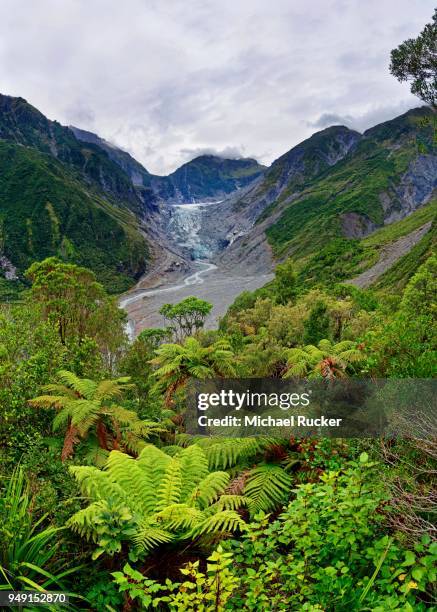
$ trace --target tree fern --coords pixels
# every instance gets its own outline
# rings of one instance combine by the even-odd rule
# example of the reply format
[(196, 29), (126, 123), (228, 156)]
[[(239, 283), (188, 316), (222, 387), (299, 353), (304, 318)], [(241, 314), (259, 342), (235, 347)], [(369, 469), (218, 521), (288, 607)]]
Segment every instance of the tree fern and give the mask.
[(97, 543), (96, 557), (103, 551), (113, 554), (121, 549), (122, 542), (126, 541), (132, 545), (131, 553), (145, 553), (162, 543), (205, 535), (244, 529), (245, 524), (237, 510), (249, 502), (244, 496), (224, 494), (230, 478), (226, 472), (209, 472), (207, 458), (204, 450), (197, 446), (180, 449), (180, 453), (172, 457), (152, 445), (146, 445), (136, 460), (119, 451), (111, 451), (104, 470), (93, 467), (75, 466), (70, 468), (89, 504), (70, 519), (68, 525), (83, 536)]
[(157, 501), (155, 509), (159, 511), (170, 505), (178, 503), (179, 501), (182, 485), (181, 462), (178, 458), (172, 458), (168, 464), (163, 478), (157, 493)]
[(322, 338), (317, 347), (313, 345), (308, 345), (302, 348), (293, 348), (286, 351), (287, 363), (287, 370), (283, 378), (288, 378), (296, 376), (302, 377), (307, 376), (311, 378), (323, 376), (321, 377), (328, 379), (344, 376), (348, 367), (353, 363), (357, 363), (363, 360), (365, 356), (356, 343), (351, 341), (344, 341), (334, 344), (330, 341)]
[(71, 372), (64, 370), (58, 372), (58, 378), (62, 384), (49, 384), (44, 389), (47, 393), (29, 401), (31, 406), (45, 408), (54, 407), (57, 411), (52, 427), (56, 431), (62, 428), (66, 429), (64, 445), (61, 457), (63, 461), (72, 456), (75, 444), (82, 438), (94, 435), (97, 442), (104, 451), (115, 449), (127, 450), (135, 454), (139, 453), (145, 445), (145, 440), (150, 436), (162, 432), (163, 428), (157, 423), (141, 420), (135, 412), (115, 403), (115, 400), (120, 400), (127, 389), (131, 387), (127, 377), (97, 382), (87, 379), (82, 379)]

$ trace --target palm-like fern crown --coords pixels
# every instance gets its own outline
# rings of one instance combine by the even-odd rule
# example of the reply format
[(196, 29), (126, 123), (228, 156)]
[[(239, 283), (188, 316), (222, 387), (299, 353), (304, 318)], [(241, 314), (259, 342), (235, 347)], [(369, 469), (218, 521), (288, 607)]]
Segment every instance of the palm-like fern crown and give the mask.
[(184, 345), (176, 344), (164, 344), (156, 350), (156, 357), (150, 362), (159, 367), (155, 373), (158, 378), (164, 376), (174, 374), (182, 370), (186, 370), (187, 374), (200, 378), (204, 378), (212, 375), (222, 373), (225, 375), (234, 373), (233, 361), (235, 357), (228, 343), (224, 341), (219, 341), (207, 347), (203, 347), (197, 339), (190, 337), (185, 340)]
[(126, 377), (98, 382), (84, 378), (80, 378), (70, 371), (63, 370), (58, 373), (58, 378), (61, 384), (53, 384), (47, 385), (42, 389), (47, 393), (29, 401), (32, 406), (57, 409), (57, 413), (53, 421), (53, 427), (55, 431), (66, 428), (67, 432), (66, 440), (72, 434), (84, 438), (97, 423), (106, 417), (121, 433), (125, 447), (136, 452), (142, 448), (141, 438), (146, 437), (151, 433), (161, 431), (156, 423), (142, 421), (134, 411), (126, 409), (118, 404), (127, 390), (133, 387), (130, 383), (130, 378)]
[(344, 341), (334, 344), (326, 339), (322, 339), (317, 347), (313, 345), (308, 345), (301, 348), (292, 348), (287, 351), (287, 371), (283, 378), (298, 376), (310, 376), (308, 377), (321, 376), (328, 377), (332, 375), (342, 375), (350, 364), (362, 361), (365, 357), (364, 353), (360, 350), (355, 342), (351, 341)]
[(245, 524), (236, 510), (247, 501), (241, 495), (223, 495), (230, 479), (226, 472), (209, 472), (207, 456), (197, 444), (184, 449), (176, 456), (172, 457), (152, 445), (147, 445), (136, 460), (120, 451), (111, 451), (104, 471), (93, 467), (75, 466), (70, 468), (79, 484), (83, 494), (91, 502), (89, 506), (75, 514), (69, 521), (70, 526), (82, 535), (93, 540), (98, 544), (97, 555), (104, 551), (113, 553), (121, 549), (121, 541), (128, 541), (138, 553), (146, 552), (159, 544), (177, 539), (193, 538), (205, 534), (227, 532), (245, 528)]
[(228, 343), (222, 340), (218, 341), (207, 347), (203, 347), (196, 338), (189, 337), (182, 344), (164, 344), (156, 350), (156, 357), (150, 363), (158, 367), (154, 374), (157, 381), (156, 386), (158, 391), (166, 390), (166, 399), (169, 404), (173, 394), (179, 389), (183, 387), (190, 378), (206, 379), (216, 376), (235, 376), (237, 371), (235, 365), (236, 359)]

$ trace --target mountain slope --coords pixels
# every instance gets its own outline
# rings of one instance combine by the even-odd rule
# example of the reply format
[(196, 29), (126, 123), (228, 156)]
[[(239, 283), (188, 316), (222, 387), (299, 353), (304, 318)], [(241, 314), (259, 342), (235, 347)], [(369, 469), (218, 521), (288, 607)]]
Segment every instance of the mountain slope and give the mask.
[(56, 254), (66, 260), (84, 265), (94, 270), (99, 278), (111, 291), (116, 292), (126, 289), (145, 270), (148, 254), (147, 244), (140, 232), (134, 215), (126, 209), (119, 209), (89, 190), (55, 158), (28, 147), (0, 141), (0, 251), (21, 273), (34, 261)]
[(430, 116), (431, 110), (424, 108), (411, 111), (392, 121), (368, 130), (352, 152), (321, 177), (284, 208), (282, 214), (266, 231), (269, 242), (276, 254), (290, 253), (304, 255), (315, 250), (332, 238), (342, 236), (349, 238), (358, 238), (366, 235), (384, 224), (403, 218), (429, 199), (437, 185), (437, 156), (433, 148), (433, 131), (431, 125), (422, 125), (423, 118)]
[(43, 153), (49, 154), (68, 166), (77, 173), (78, 178), (101, 192), (119, 206), (125, 206), (140, 214), (143, 205), (127, 174), (122, 170), (118, 164), (113, 162), (105, 151), (94, 143), (85, 143), (78, 141), (72, 131), (55, 121), (49, 120), (39, 111), (22, 98), (17, 98), (0, 94), (0, 139), (34, 148)]
[[(404, 218), (429, 201), (437, 187), (437, 159), (431, 122), (432, 110), (424, 107), (410, 111), (399, 117), (368, 130), (361, 136), (354, 132), (344, 141), (346, 127), (341, 129), (344, 143), (338, 156), (323, 157), (326, 139), (331, 135), (329, 130), (318, 133), (275, 162), (260, 183), (241, 198), (230, 203), (227, 219), (233, 214), (246, 221), (240, 228), (238, 237), (221, 258), (221, 264), (231, 267), (244, 261), (245, 253), (250, 253), (252, 262), (264, 262), (270, 257), (281, 259), (291, 255), (301, 268), (312, 254), (318, 253), (333, 240), (341, 240), (337, 247), (351, 258), (355, 257), (353, 246), (357, 240), (370, 234), (378, 228)], [(310, 149), (312, 158), (328, 160), (325, 164), (306, 163), (300, 172), (295, 150)], [(293, 161), (291, 168), (281, 173), (284, 158)], [(274, 166), (279, 164), (280, 168), (274, 172)]]
[(107, 155), (128, 177), (138, 197), (146, 208), (154, 208), (156, 204), (156, 195), (151, 185), (151, 181), (152, 175), (136, 160), (127, 152), (113, 145), (104, 139), (93, 133), (70, 125), (69, 128), (73, 133), (77, 140), (97, 148), (103, 150)]
[[(55, 254), (65, 259), (91, 268), (111, 292), (124, 291), (145, 271), (149, 257), (149, 248), (134, 212), (145, 219), (144, 206), (129, 177), (100, 147), (93, 143), (85, 144), (78, 141), (72, 132), (55, 121), (51, 121), (23, 99), (0, 95), (0, 276), (20, 277), (31, 262)], [(9, 269), (14, 269), (14, 275), (10, 275)]]
[[(174, 203), (215, 200), (222, 198), (232, 192), (249, 184), (262, 175), (266, 168), (253, 159), (226, 159), (211, 155), (200, 156), (186, 163), (168, 176), (159, 176), (151, 174), (127, 152), (115, 146), (93, 133), (71, 126), (70, 128), (78, 140), (97, 146), (106, 152), (110, 159), (120, 166), (128, 175), (134, 186), (143, 190), (148, 190), (148, 196), (150, 203), (157, 200)], [(141, 197), (145, 197), (144, 192)]]

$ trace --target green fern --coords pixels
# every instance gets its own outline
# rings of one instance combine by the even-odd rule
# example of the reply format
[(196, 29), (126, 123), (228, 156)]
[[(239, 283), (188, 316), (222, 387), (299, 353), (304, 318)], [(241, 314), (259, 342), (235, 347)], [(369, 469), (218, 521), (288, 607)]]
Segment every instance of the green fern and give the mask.
[(152, 445), (147, 445), (136, 459), (118, 451), (112, 451), (103, 470), (86, 466), (73, 466), (69, 469), (76, 479), (84, 496), (90, 504), (70, 518), (68, 525), (76, 532), (97, 544), (96, 557), (103, 552), (113, 554), (120, 551), (123, 540), (131, 545), (131, 556), (145, 553), (163, 543), (245, 529), (245, 523), (237, 511), (250, 502), (243, 496), (224, 494), (230, 478), (226, 472), (209, 472), (206, 452), (197, 445), (181, 448), (179, 453), (172, 457)]
[(252, 517), (260, 511), (269, 512), (275, 509), (285, 502), (290, 491), (292, 483), (292, 478), (279, 466), (271, 464), (263, 464), (250, 471), (244, 489), (244, 496), (250, 500), (249, 506)]
[(185, 447), (194, 444), (202, 448), (208, 460), (209, 469), (213, 470), (217, 469), (224, 470), (237, 466), (242, 466), (254, 461), (256, 457), (262, 453), (274, 442), (272, 439), (264, 437), (250, 438), (219, 438), (195, 437), (185, 434), (178, 434), (176, 437), (176, 444)]

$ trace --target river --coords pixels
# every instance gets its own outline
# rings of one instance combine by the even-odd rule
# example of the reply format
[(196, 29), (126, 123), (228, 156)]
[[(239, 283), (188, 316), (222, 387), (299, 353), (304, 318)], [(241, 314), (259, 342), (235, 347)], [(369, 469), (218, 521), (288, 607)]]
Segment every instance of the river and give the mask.
[(193, 260), (194, 271), (181, 280), (159, 287), (148, 289), (135, 288), (121, 298), (119, 304), (128, 314), (127, 332), (132, 340), (142, 329), (164, 325), (164, 320), (158, 310), (166, 303), (175, 303), (193, 295), (213, 303), (213, 308), (205, 324), (205, 328), (215, 328), (228, 307), (242, 291), (252, 291), (270, 281), (273, 274), (266, 274), (251, 276), (238, 273), (232, 274), (221, 270), (208, 259), (220, 250), (221, 246), (211, 233), (202, 233), (202, 215), (211, 206), (217, 206), (221, 202), (174, 205), (173, 213), (169, 227), (171, 235), (176, 245), (184, 248)]

